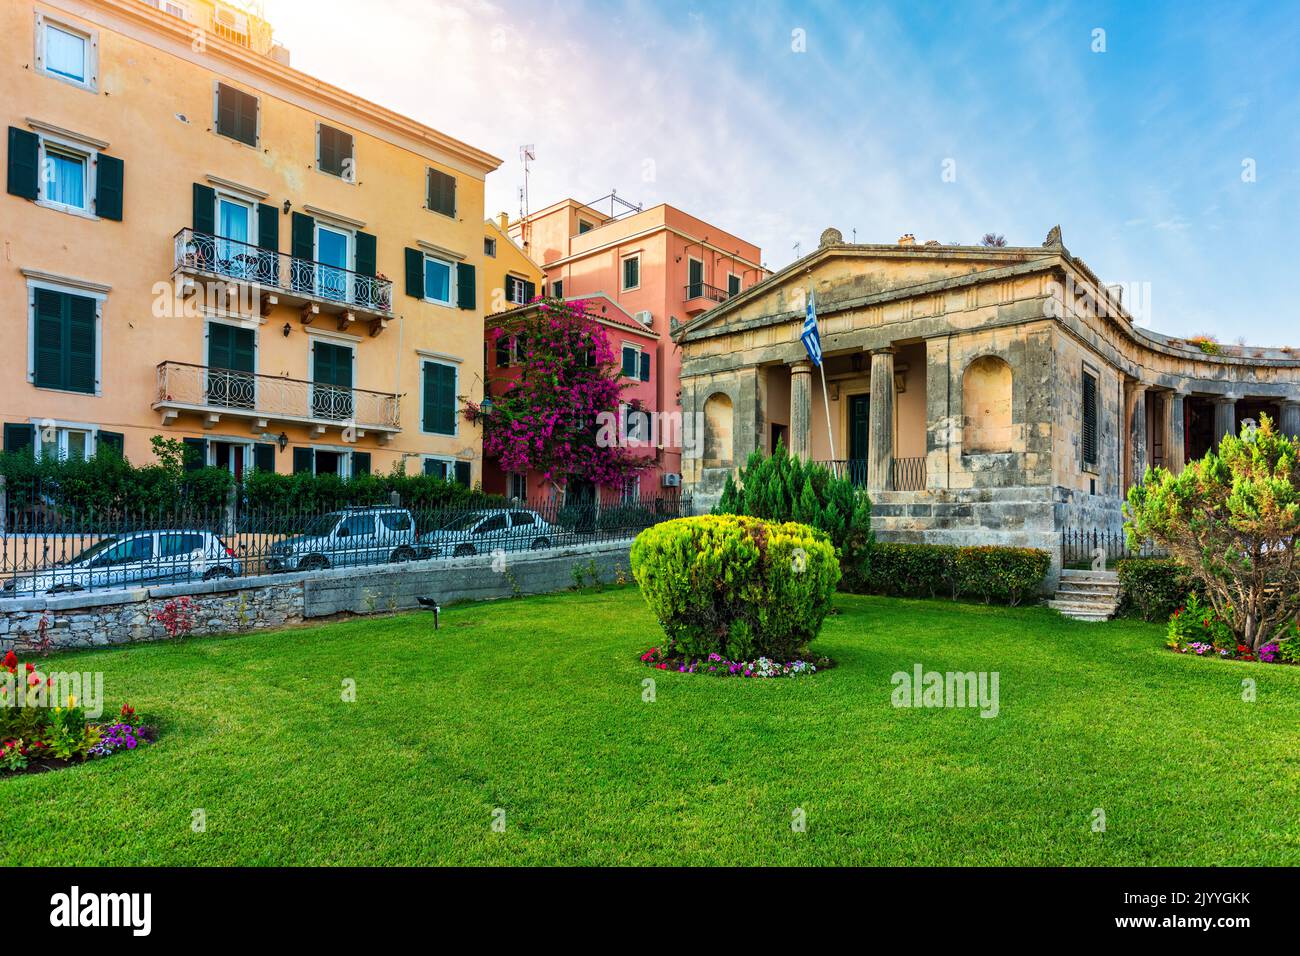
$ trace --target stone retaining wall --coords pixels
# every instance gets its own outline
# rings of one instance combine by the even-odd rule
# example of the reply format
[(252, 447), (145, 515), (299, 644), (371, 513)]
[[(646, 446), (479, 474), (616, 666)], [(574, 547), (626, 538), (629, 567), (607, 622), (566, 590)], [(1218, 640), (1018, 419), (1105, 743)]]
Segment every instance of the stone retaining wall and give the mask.
[(417, 562), (148, 587), (100, 593), (51, 596), (0, 601), (0, 654), (8, 650), (30, 651), (41, 638), (41, 621), (53, 649), (83, 648), (167, 638), (166, 630), (152, 617), (170, 601), (186, 595), (191, 598), (196, 635), (227, 634), (277, 627), (344, 612), (363, 614), (416, 608), (420, 597), (432, 598), (444, 606), (458, 602), (560, 591), (574, 584), (574, 567), (581, 568), (585, 583), (591, 583), (592, 569), (606, 584), (614, 581), (620, 570), (630, 575), (629, 540), (545, 551)]

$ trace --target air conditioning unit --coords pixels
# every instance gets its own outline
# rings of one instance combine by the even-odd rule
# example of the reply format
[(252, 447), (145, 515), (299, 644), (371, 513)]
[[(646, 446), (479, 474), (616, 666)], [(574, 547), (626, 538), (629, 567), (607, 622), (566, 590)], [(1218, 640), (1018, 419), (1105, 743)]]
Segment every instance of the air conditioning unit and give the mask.
[(653, 319), (652, 311), (647, 310), (642, 310), (635, 313), (634, 316), (635, 320), (648, 328), (652, 325)]
[(666, 473), (662, 475), (662, 483), (663, 487), (680, 487), (681, 483), (681, 475), (676, 473)]

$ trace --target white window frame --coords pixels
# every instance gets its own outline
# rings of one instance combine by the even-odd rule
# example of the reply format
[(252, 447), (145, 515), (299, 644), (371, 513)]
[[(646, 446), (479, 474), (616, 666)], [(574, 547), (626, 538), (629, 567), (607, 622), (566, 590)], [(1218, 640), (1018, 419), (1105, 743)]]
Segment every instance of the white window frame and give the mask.
[[(174, 17), (186, 22), (190, 22), (192, 20), (188, 4), (179, 0), (145, 0), (153, 7), (163, 13)], [(175, 7), (179, 12), (175, 12), (170, 8)]]
[[(630, 378), (634, 381), (640, 381), (640, 368), (641, 356), (646, 351), (641, 345), (637, 343), (625, 341), (621, 343), (620, 358), (620, 373), (623, 378)], [(634, 350), (637, 354), (635, 375), (629, 376), (623, 369), (623, 361), (624, 353), (629, 349)]]
[(54, 428), (57, 460), (67, 460), (67, 436), (69, 432), (85, 433), (86, 437), (86, 450), (85, 461), (91, 458), (96, 454), (99, 426), (90, 423), (31, 418), (30, 421), (34, 429), (34, 456), (38, 461), (44, 456), (44, 444), (41, 433), (44, 428)]
[[(204, 322), (203, 359), (203, 368), (210, 371), (210, 327), (215, 324), (221, 324), (243, 329), (251, 329), (253, 333), (254, 368), (253, 375), (254, 398), (253, 407), (258, 409), (260, 398), (260, 361), (261, 355), (260, 326), (264, 320), (253, 320), (207, 315)], [(228, 440), (216, 435), (215, 440)]]
[(508, 302), (515, 305), (524, 305), (528, 304), (527, 299), (523, 297), (526, 295), (525, 285), (529, 280), (522, 278), (518, 275), (513, 273), (508, 273), (508, 278), (514, 280), (514, 288), (519, 298), (513, 298), (507, 297)]
[(90, 298), (96, 301), (95, 358), (95, 390), (91, 393), (38, 386), (43, 391), (60, 392), (73, 395), (101, 397), (102, 393), (102, 371), (106, 309), (105, 302), (107, 295), (106, 288), (91, 284), (81, 285), (70, 282), (61, 282), (29, 277), (27, 283), (28, 339), (28, 358), (27, 381), (35, 387), (36, 347), (36, 324), (35, 293), (38, 288)]
[[(527, 491), (527, 474), (519, 472), (512, 472), (507, 474), (507, 498), (516, 499), (522, 504), (527, 504), (528, 500)], [(517, 481), (522, 487), (522, 494), (515, 494), (516, 490), (515, 485)]]
[[(639, 252), (629, 255), (621, 256), (619, 261), (620, 273), (620, 290), (624, 292), (638, 290), (641, 286), (641, 255)], [(637, 274), (637, 284), (632, 286), (625, 285), (626, 277), (626, 263), (631, 260), (635, 260), (637, 264), (636, 270)]]
[(321, 451), (338, 454), (342, 465), (341, 471), (337, 473), (342, 480), (350, 480), (353, 474), (353, 457), (354, 449), (344, 446), (313, 444), (309, 446), (313, 449), (312, 468), (313, 475), (323, 474), (318, 469), (319, 455)]
[(455, 482), (454, 470), (457, 459), (453, 456), (430, 454), (423, 454), (421, 457), (421, 475), (426, 474), (425, 469), (425, 462), (432, 461), (436, 461), (443, 464), (443, 480)]
[[(357, 142), (355, 133), (335, 125), (317, 120), (315, 124), (315, 169), (323, 174), (351, 185), (357, 185), (356, 165)], [(345, 163), (343, 174), (336, 174), (324, 170), (321, 166), (320, 141), (320, 132), (323, 125), (329, 126), (336, 131), (349, 135), (352, 140), (352, 152), (350, 158), (350, 163)], [(259, 142), (260, 138), (260, 106), (259, 108)]]
[[(350, 302), (353, 297), (353, 289), (344, 288), (344, 296), (340, 300), (321, 292), (321, 278), (322, 268), (339, 270), (351, 273), (355, 264), (356, 240), (356, 230), (349, 226), (325, 219), (316, 218), (313, 229), (313, 259), (315, 264), (313, 274), (316, 294), (331, 301)], [(345, 252), (345, 265), (341, 267), (324, 264), (320, 256), (319, 241), (321, 228), (345, 236), (346, 247)], [(345, 276), (348, 286), (352, 285), (350, 276)]]
[[(634, 503), (639, 502), (640, 498), (641, 477), (639, 474), (625, 479), (620, 490), (620, 498), (623, 503)], [(632, 489), (629, 495), (629, 485)]]
[[(262, 93), (245, 89), (235, 83), (214, 79), (212, 90), (212, 134), (226, 141), (248, 148), (260, 151), (262, 140), (262, 134), (263, 112), (261, 108)], [(257, 101), (256, 116), (255, 141), (252, 145), (241, 140), (223, 133), (219, 129), (219, 107), (220, 89), (222, 85), (254, 97)]]
[[(256, 442), (252, 439), (223, 435), (216, 435), (207, 437), (205, 464), (210, 467), (217, 467), (216, 458), (215, 444), (219, 443), (239, 447), (244, 457), (242, 472), (246, 473), (255, 467), (254, 460), (255, 454), (254, 449)], [(230, 474), (234, 474), (232, 469)]]
[[(46, 76), (93, 93), (98, 92), (98, 54), (99, 44), (98, 31), (78, 26), (68, 21), (50, 17), (43, 12), (37, 11), (35, 15), (35, 64), (37, 71)], [(85, 42), (85, 54), (83, 60), (83, 68), (86, 75), (82, 81), (47, 69), (45, 51), (46, 44), (45, 39), (47, 26), (82, 38)]]
[[(422, 266), (423, 302), (450, 308), (455, 308), (458, 300), (457, 264), (454, 260), (425, 251)], [(427, 270), (427, 264), (430, 260), (446, 265), (450, 273), (448, 282), (449, 298), (446, 302), (429, 297), (428, 293)]]
[[(38, 197), (36, 201), (40, 206), (84, 218), (98, 220), (95, 202), (99, 150), (83, 142), (38, 131)], [(50, 145), (55, 152), (69, 154), (79, 157), (83, 160), (83, 194), (86, 205), (79, 207), (47, 198), (48, 179), (46, 172)]]

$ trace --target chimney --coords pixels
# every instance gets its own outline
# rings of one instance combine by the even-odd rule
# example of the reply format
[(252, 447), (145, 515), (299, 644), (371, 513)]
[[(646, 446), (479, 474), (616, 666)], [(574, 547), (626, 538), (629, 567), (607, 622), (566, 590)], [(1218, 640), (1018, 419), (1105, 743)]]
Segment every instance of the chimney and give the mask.
[(270, 57), (276, 62), (286, 67), (290, 66), (290, 52), (288, 48), (278, 43), (274, 43), (269, 52)]
[(914, 234), (907, 233), (899, 237), (898, 242), (898, 246), (911, 246), (915, 245), (915, 238)]
[(501, 232), (508, 235), (509, 216), (507, 212), (501, 211), (498, 216), (498, 222)]

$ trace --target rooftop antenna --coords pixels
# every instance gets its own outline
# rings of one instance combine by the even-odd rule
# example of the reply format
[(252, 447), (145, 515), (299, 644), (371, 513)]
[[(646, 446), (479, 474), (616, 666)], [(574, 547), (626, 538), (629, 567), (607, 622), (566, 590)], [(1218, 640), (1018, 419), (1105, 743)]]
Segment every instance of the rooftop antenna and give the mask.
[(798, 259), (800, 254), (801, 242), (796, 241), (793, 246), (795, 254), (795, 258)]
[(853, 243), (856, 244), (856, 228), (852, 228)]
[(520, 237), (523, 245), (526, 249), (529, 244), (528, 234), (529, 230), (528, 216), (529, 212), (529, 189), (530, 163), (536, 159), (535, 145), (528, 144), (520, 146), (520, 157), (523, 167), (523, 185), (519, 190), (520, 205), (521, 233)]

